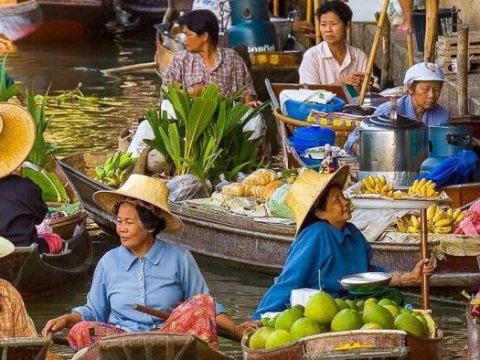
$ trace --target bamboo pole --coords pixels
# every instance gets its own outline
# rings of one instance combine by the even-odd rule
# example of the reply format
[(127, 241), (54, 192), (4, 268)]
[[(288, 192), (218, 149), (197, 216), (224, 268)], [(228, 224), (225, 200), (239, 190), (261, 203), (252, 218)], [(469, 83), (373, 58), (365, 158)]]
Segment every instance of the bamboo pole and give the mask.
[(407, 60), (408, 68), (409, 68), (414, 65), (414, 55), (413, 42), (413, 38), (411, 28), (407, 33)]
[(390, 78), (391, 62), (391, 40), (390, 31), (391, 29), (390, 22), (387, 15), (383, 28), (382, 45), (382, 57), (381, 82), (380, 84), (382, 88), (387, 88)]
[(424, 54), (424, 61), (433, 62), (435, 57), (435, 44), (437, 40), (438, 34), (438, 0), (426, 0), (426, 22), (425, 31)]
[(117, 73), (129, 72), (145, 70), (153, 69), (157, 66), (156, 62), (149, 62), (147, 63), (134, 64), (130, 65), (122, 66), (115, 68), (111, 68), (102, 70), (100, 71), (106, 75), (119, 74)]
[(306, 22), (310, 24), (314, 23), (313, 22), (313, 14), (314, 8), (313, 10), (314, 5), (313, 4), (313, 0), (307, 0), (306, 11)]
[(458, 29), (458, 37), (457, 60), (457, 79), (459, 88), (458, 99), (458, 113), (461, 117), (469, 114), (468, 103), (468, 67), (469, 57), (468, 53), (469, 39), (469, 26), (463, 26)]
[(368, 89), (370, 77), (372, 73), (375, 60), (380, 41), (381, 36), (384, 23), (387, 16), (387, 11), (389, 3), (389, 0), (384, 0), (382, 10), (380, 14), (376, 29), (375, 35), (372, 47), (370, 54), (364, 79), (359, 96), (358, 105), (363, 105), (366, 93)]
[(279, 0), (274, 0), (273, 3), (273, 14), (275, 17), (279, 17), (280, 13), (279, 8)]
[[(427, 209), (421, 209), (421, 234), (420, 232), (421, 238), (421, 259), (428, 259), (428, 239), (427, 216)], [(423, 273), (421, 285), (422, 301), (422, 306), (423, 310), (430, 310), (429, 295), (429, 279), (427, 275)]]
[[(320, 20), (316, 15), (315, 18), (315, 40), (316, 44), (318, 44), (320, 43), (322, 39), (320, 29)], [(321, 0), (314, 0), (314, 10), (312, 11), (316, 11), (321, 5)]]

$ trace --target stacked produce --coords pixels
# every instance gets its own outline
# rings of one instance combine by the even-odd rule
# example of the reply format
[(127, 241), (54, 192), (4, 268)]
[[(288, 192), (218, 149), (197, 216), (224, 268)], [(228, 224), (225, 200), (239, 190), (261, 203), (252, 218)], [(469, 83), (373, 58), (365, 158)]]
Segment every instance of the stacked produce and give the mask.
[(420, 312), (405, 308), (401, 308), (393, 301), (386, 298), (379, 300), (372, 298), (355, 302), (351, 300), (335, 299), (327, 293), (319, 292), (312, 296), (308, 301), (305, 306), (297, 305), (282, 312), (272, 319), (262, 318), (262, 327), (256, 330), (249, 339), (248, 346), (254, 349), (270, 349), (282, 346), (305, 337), (321, 333), (342, 331), (363, 330), (397, 329), (421, 337), (429, 337), (434, 331), (435, 325), (429, 317), (427, 318)]
[(371, 175), (367, 178), (362, 180), (362, 184), (361, 191), (364, 194), (379, 194), (391, 198), (399, 198), (399, 194), (394, 192), (392, 183), (387, 183), (385, 176), (375, 177)]
[(120, 186), (128, 177), (130, 173), (132, 166), (134, 166), (138, 158), (134, 158), (130, 152), (124, 153), (117, 151), (116, 153), (106, 159), (104, 166), (97, 166), (95, 170), (96, 174), (96, 180), (111, 186), (116, 187)]
[[(431, 205), (427, 210), (427, 228), (429, 233), (438, 234), (448, 234), (452, 233), (465, 216), (467, 211), (463, 211), (459, 209), (454, 210), (450, 208), (446, 209), (443, 209), (436, 205)], [(420, 216), (412, 215), (405, 215), (405, 216), (396, 220), (396, 223), (398, 231), (404, 233), (419, 233), (421, 229), (421, 221)]]
[(428, 180), (424, 178), (420, 180), (415, 180), (411, 187), (409, 188), (408, 193), (410, 195), (416, 196), (420, 196), (432, 198), (432, 197), (435, 198), (439, 196), (439, 194), (436, 190), (436, 185), (432, 180)]
[(222, 193), (227, 196), (246, 197), (253, 197), (261, 201), (268, 201), (272, 195), (274, 191), (285, 183), (284, 181), (278, 179), (277, 173), (275, 171), (268, 169), (258, 169), (248, 176), (240, 183), (232, 183), (227, 185), (222, 188)]
[(438, 198), (440, 194), (436, 189), (436, 184), (432, 181), (424, 178), (420, 180), (415, 180), (411, 187), (405, 192), (398, 190), (394, 191), (393, 183), (387, 181), (384, 175), (377, 177), (370, 175), (361, 181), (360, 194), (374, 194), (393, 199), (431, 198), (429, 199)]

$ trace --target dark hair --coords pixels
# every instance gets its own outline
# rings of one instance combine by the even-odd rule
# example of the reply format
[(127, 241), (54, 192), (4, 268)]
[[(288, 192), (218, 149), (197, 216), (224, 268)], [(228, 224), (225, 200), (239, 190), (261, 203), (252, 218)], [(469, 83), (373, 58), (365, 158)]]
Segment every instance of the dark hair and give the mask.
[(186, 26), (190, 30), (194, 32), (198, 35), (201, 35), (205, 33), (209, 34), (209, 40), (213, 46), (217, 47), (219, 38), (219, 26), (218, 19), (211, 10), (195, 10), (188, 13), (180, 17), (177, 22), (181, 26)]
[(331, 1), (327, 1), (323, 3), (323, 5), (319, 7), (316, 11), (316, 16), (320, 19), (321, 16), (329, 12), (335, 13), (341, 20), (345, 25), (351, 23), (352, 19), (353, 13), (350, 7), (342, 1), (338, 0), (333, 0)]
[[(136, 204), (132, 204), (136, 208), (139, 218), (143, 225), (146, 230), (151, 232), (155, 238), (162, 230), (164, 230), (166, 226), (166, 222), (164, 218), (159, 216), (155, 214), (150, 210), (143, 206)], [(113, 212), (118, 215), (119, 208), (124, 202), (120, 202), (114, 205)]]

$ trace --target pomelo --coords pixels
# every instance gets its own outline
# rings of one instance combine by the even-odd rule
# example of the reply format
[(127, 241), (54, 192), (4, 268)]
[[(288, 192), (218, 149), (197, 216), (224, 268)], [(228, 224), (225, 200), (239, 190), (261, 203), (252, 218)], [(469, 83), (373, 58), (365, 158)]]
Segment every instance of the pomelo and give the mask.
[(411, 309), (407, 308), (401, 308), (400, 311), (401, 314), (411, 314), (413, 313)]
[(384, 328), (379, 324), (375, 323), (368, 323), (366, 324), (365, 324), (359, 329), (364, 330), (380, 330)]
[(376, 305), (378, 302), (378, 300), (374, 298), (367, 298), (369, 299), (365, 300), (363, 308), (365, 309), (366, 308), (372, 305)]
[(303, 305), (299, 304), (296, 305), (292, 307), (296, 309), (298, 309), (300, 312), (301, 310), (302, 315), (302, 317), (305, 311), (305, 307)]
[(387, 309), (392, 315), (393, 319), (394, 319), (400, 314), (400, 310), (394, 305), (383, 305), (383, 307)]
[(304, 337), (320, 333), (325, 331), (325, 328), (321, 328), (314, 320), (307, 318), (300, 318), (291, 326), (290, 333), (292, 340), (297, 340)]
[(356, 306), (358, 310), (362, 310), (364, 308), (365, 300), (360, 300), (356, 302)]
[(276, 317), (277, 319), (278, 315), (277, 315), (276, 315), (267, 322), (267, 326), (270, 327), (275, 328)]
[(387, 298), (382, 298), (382, 299), (378, 301), (378, 305), (384, 306), (387, 305), (394, 305), (393, 301)]
[(411, 334), (421, 337), (426, 337), (427, 335), (424, 326), (421, 321), (417, 319), (414, 315), (410, 314), (400, 314), (395, 320), (394, 327), (398, 330), (403, 330)]
[(380, 305), (372, 305), (364, 310), (363, 317), (364, 323), (376, 323), (380, 325), (385, 329), (392, 329), (394, 325), (394, 320), (392, 315), (389, 310), (384, 307)]
[(339, 298), (335, 298), (335, 302), (336, 302), (339, 309), (340, 310), (347, 309), (351, 309), (350, 305), (344, 300)]
[(308, 301), (305, 306), (305, 317), (312, 319), (321, 325), (326, 325), (331, 322), (334, 317), (339, 310), (337, 304), (332, 296), (325, 292), (321, 292), (313, 295)]
[(277, 329), (270, 334), (265, 344), (265, 349), (270, 349), (279, 347), (288, 343), (292, 341), (292, 340), (289, 333), (285, 330), (281, 329)]
[(268, 326), (268, 322), (270, 321), (270, 318), (266, 317), (264, 318), (262, 318), (261, 321), (262, 326)]
[(285, 310), (278, 315), (275, 322), (275, 329), (282, 329), (288, 331), (290, 331), (290, 329), (294, 322), (299, 319), (303, 317), (303, 315), (302, 311), (298, 308), (291, 308)]
[(258, 329), (252, 334), (252, 335), (249, 340), (249, 347), (253, 349), (264, 349), (265, 347), (266, 342), (268, 338), (268, 337), (276, 330), (270, 327), (262, 327)]
[(342, 331), (357, 330), (361, 328), (363, 324), (362, 317), (360, 313), (352, 309), (344, 309), (337, 313), (333, 319), (331, 323), (331, 331)]
[(347, 300), (345, 301), (353, 310), (357, 310), (356, 302), (353, 300)]

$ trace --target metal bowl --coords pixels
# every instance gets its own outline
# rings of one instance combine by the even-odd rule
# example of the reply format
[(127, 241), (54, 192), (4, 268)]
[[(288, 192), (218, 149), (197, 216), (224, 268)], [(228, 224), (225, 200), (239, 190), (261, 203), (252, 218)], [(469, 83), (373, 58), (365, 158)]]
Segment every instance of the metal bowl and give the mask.
[(367, 272), (363, 273), (359, 273), (351, 275), (344, 277), (339, 281), (342, 287), (347, 290), (357, 292), (361, 292), (370, 291), (375, 289), (387, 287), (391, 280), (392, 276), (390, 273), (378, 272)]

